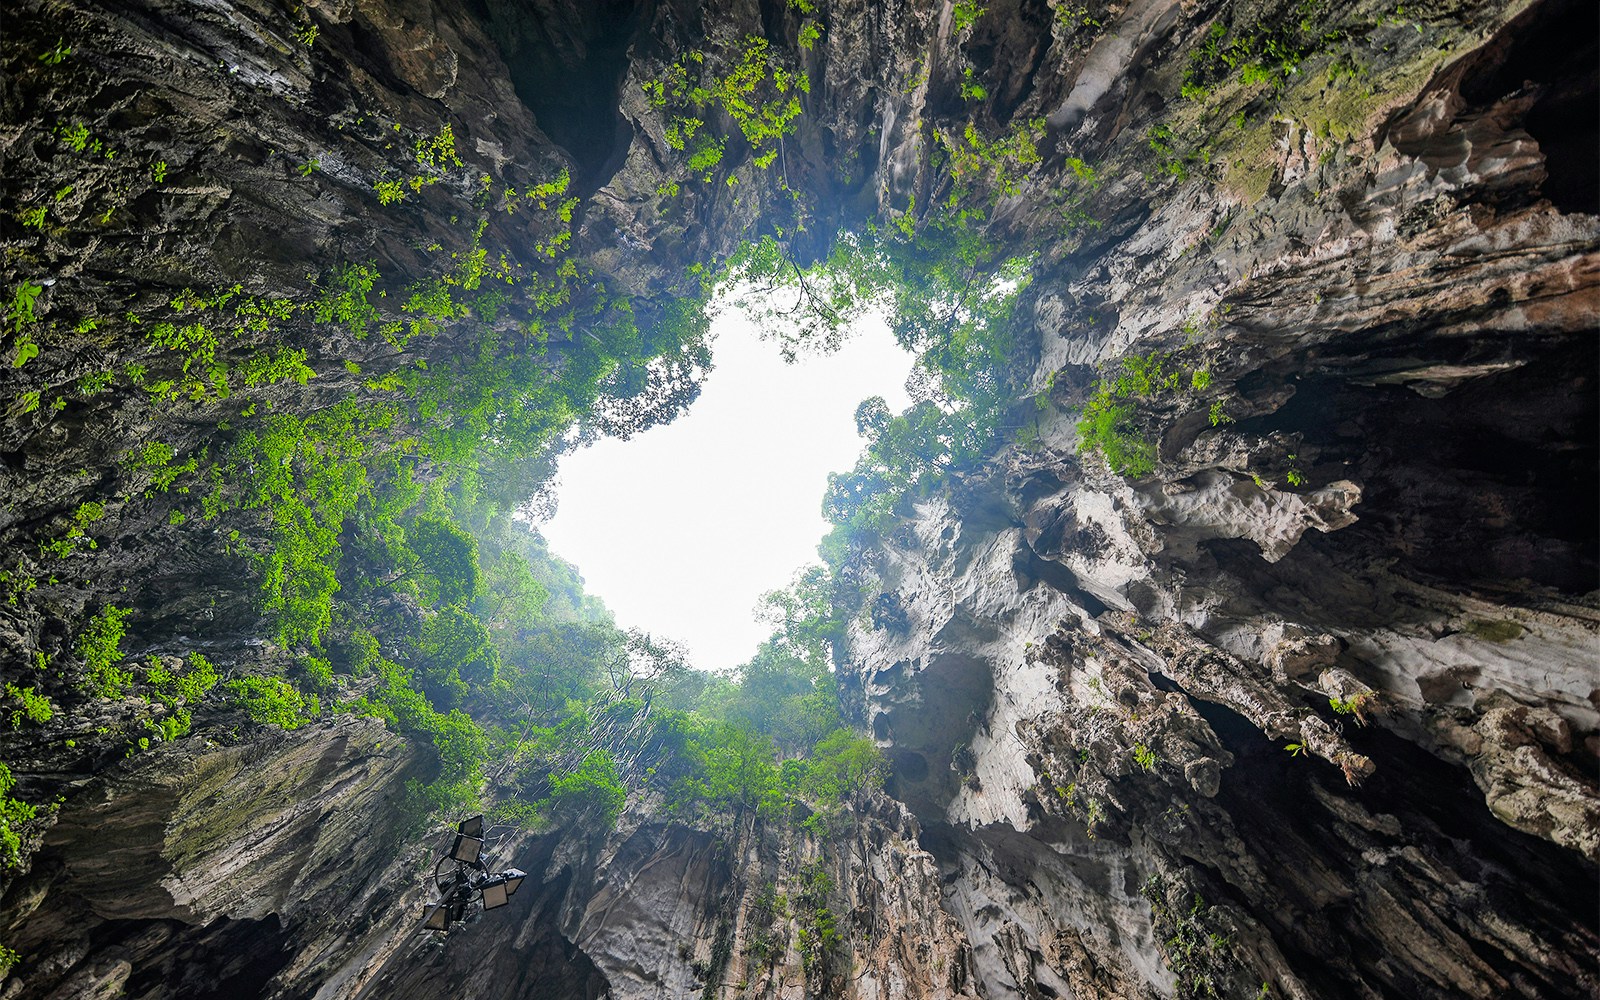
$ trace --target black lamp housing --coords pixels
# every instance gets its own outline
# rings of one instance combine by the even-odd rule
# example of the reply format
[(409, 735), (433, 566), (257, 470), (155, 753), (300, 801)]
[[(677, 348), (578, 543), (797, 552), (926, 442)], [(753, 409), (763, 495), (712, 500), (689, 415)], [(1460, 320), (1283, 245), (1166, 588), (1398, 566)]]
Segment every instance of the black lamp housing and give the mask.
[(508, 896), (514, 895), (526, 877), (526, 873), (519, 869), (515, 868), (510, 868), (501, 873), (506, 882), (506, 891)]
[(483, 846), (483, 840), (476, 837), (467, 836), (463, 834), (456, 837), (449, 856), (459, 863), (475, 867), (482, 867), (480, 859)]
[(505, 906), (509, 901), (509, 893), (506, 880), (503, 876), (492, 876), (480, 885), (484, 909), (489, 910)]

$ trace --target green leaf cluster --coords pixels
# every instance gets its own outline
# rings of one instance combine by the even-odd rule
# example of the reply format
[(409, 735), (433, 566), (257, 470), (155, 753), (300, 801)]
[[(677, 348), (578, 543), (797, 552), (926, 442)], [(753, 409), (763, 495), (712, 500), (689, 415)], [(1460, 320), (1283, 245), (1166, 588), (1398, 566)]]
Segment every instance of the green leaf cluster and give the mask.
[(100, 697), (120, 699), (133, 681), (132, 672), (117, 665), (125, 658), (120, 646), (126, 630), (125, 623), (133, 609), (108, 605), (93, 618), (76, 640), (76, 651), (83, 658), (86, 677), (83, 687), (89, 692)]
[(160, 704), (168, 710), (168, 714), (157, 720), (145, 720), (144, 726), (163, 742), (171, 742), (189, 733), (192, 723), (192, 710), (218, 682), (218, 677), (210, 660), (200, 653), (191, 653), (184, 668), (175, 673), (168, 670), (161, 660), (154, 658), (150, 659), (144, 678), (150, 700)]
[[(1080, 453), (1098, 452), (1116, 474), (1131, 477), (1143, 476), (1153, 472), (1157, 456), (1154, 443), (1144, 437), (1138, 418), (1138, 404), (1178, 390), (1184, 382), (1184, 373), (1174, 365), (1171, 355), (1152, 351), (1149, 355), (1131, 354), (1123, 357), (1113, 373), (1098, 380), (1095, 389), (1085, 404), (1077, 427)], [(1191, 373), (1190, 382), (1196, 384)]]
[(305, 695), (281, 677), (248, 676), (228, 681), (224, 686), (234, 704), (245, 711), (253, 721), (260, 724), (276, 726), (285, 730), (295, 730), (321, 716), (320, 702), (315, 695)]
[(0, 763), (0, 868), (15, 866), (19, 863), (21, 843), (18, 827), (37, 816), (37, 807), (12, 797), (11, 793), (17, 781), (6, 764)]
[(42, 724), (53, 717), (54, 710), (48, 697), (36, 691), (33, 686), (21, 687), (8, 681), (5, 686), (6, 694), (17, 701), (18, 707), (12, 710), (11, 718), (12, 728), (20, 728), (24, 719), (36, 724)]
[[(810, 92), (810, 79), (804, 72), (791, 69), (764, 38), (750, 34), (725, 64), (694, 51), (671, 65), (662, 77), (647, 82), (642, 86), (651, 104), (669, 111), (666, 140), (671, 149), (689, 153), (688, 168), (708, 181), (723, 158), (728, 138), (706, 130), (705, 114), (719, 112), (732, 122), (750, 150), (756, 167), (767, 168), (779, 157), (781, 139), (793, 132), (803, 111), (801, 96)], [(813, 21), (801, 34), (801, 46), (808, 49), (819, 33)]]
[(593, 750), (584, 756), (575, 770), (551, 773), (549, 780), (551, 793), (537, 805), (553, 822), (570, 827), (592, 824), (601, 830), (613, 827), (626, 801), (626, 791), (612, 756), (606, 750)]

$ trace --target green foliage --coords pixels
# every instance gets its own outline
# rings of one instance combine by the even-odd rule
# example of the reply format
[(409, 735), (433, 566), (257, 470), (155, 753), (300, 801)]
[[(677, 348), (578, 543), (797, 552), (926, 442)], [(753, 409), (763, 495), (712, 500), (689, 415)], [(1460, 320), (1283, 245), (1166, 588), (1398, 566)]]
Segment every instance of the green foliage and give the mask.
[(76, 153), (83, 153), (91, 141), (91, 133), (87, 126), (79, 120), (68, 126), (58, 126), (58, 134), (65, 144)]
[(217, 354), (220, 343), (215, 331), (201, 322), (197, 321), (182, 326), (169, 322), (155, 324), (146, 331), (146, 340), (154, 346), (182, 354), (182, 374), (191, 377), (185, 385), (193, 399), (203, 399), (209, 391), (225, 399), (230, 393), (225, 366), (218, 363)]
[(764, 882), (753, 898), (745, 934), (745, 953), (751, 968), (770, 967), (782, 957), (786, 942), (784, 933), (778, 925), (779, 919), (789, 916), (788, 900), (785, 895), (776, 891), (776, 885), (771, 880)]
[(768, 814), (781, 803), (778, 787), (778, 771), (774, 764), (776, 751), (770, 737), (751, 729), (728, 723), (717, 723), (709, 727), (697, 749), (702, 769), (686, 790), (692, 789), (696, 797), (706, 802), (716, 809), (739, 813), (759, 811), (764, 805)]
[(334, 683), (332, 666), (328, 659), (316, 656), (305, 656), (300, 661), (300, 667), (305, 680), (305, 686), (315, 692), (325, 692), (332, 688)]
[(952, 8), (952, 34), (958, 36), (970, 28), (987, 10), (986, 5), (976, 0), (956, 0)]
[(321, 713), (320, 703), (316, 696), (303, 694), (287, 681), (277, 677), (249, 676), (229, 681), (224, 685), (233, 703), (244, 710), (254, 722), (294, 730), (316, 719)]
[(338, 712), (379, 717), (398, 732), (430, 740), (440, 766), (439, 787), (431, 791), (459, 798), (463, 788), (476, 788), (481, 779), (481, 767), (488, 751), (488, 738), (480, 725), (466, 712), (456, 709), (440, 714), (416, 687), (410, 670), (382, 655), (376, 639), (364, 629), (356, 628), (348, 632), (340, 656), (352, 674), (377, 676), (377, 683), (366, 695), (337, 705)]
[(836, 919), (830, 905), (830, 897), (834, 890), (834, 881), (819, 859), (808, 864), (800, 872), (795, 900), (798, 922), (797, 940), (805, 974), (809, 982), (821, 983), (829, 972), (829, 964), (841, 941)]
[(737, 685), (713, 697), (716, 714), (770, 734), (787, 754), (803, 753), (842, 724), (830, 668), (833, 643), (842, 637), (843, 628), (831, 609), (836, 587), (830, 570), (816, 565), (802, 570), (788, 589), (766, 593), (756, 615), (775, 630), (752, 659), (740, 668)]
[(78, 636), (75, 649), (84, 661), (86, 676), (83, 686), (89, 693), (105, 698), (120, 699), (132, 681), (132, 672), (117, 666), (125, 657), (119, 646), (125, 634), (125, 621), (132, 613), (132, 609), (107, 605)]
[(418, 166), (434, 171), (443, 172), (452, 167), (462, 167), (463, 163), (456, 154), (453, 128), (451, 124), (445, 123), (434, 137), (418, 139), (414, 144), (415, 160)]
[(338, 589), (336, 570), (340, 531), (346, 518), (371, 494), (372, 482), (363, 459), (368, 455), (365, 440), (393, 422), (393, 414), (379, 407), (364, 407), (347, 398), (304, 419), (277, 413), (235, 438), (222, 467), (230, 470), (251, 469), (239, 505), (247, 510), (262, 510), (272, 545), (267, 552), (254, 557), (262, 573), (263, 610), (276, 619), (278, 641), (285, 647), (315, 642), (330, 623), (332, 597)]
[(150, 687), (150, 697), (170, 709), (198, 704), (218, 681), (218, 676), (210, 660), (201, 653), (191, 653), (187, 659), (185, 668), (176, 673), (168, 671), (160, 660), (152, 660), (146, 674), (146, 682)]
[(962, 80), (959, 88), (962, 98), (968, 100), (983, 100), (988, 96), (985, 88), (974, 79), (974, 72), (972, 67), (967, 67), (963, 72)]
[[(58, 38), (56, 45), (51, 49), (38, 56), (38, 61), (51, 66), (58, 65), (73, 53), (73, 48), (65, 44), (64, 39)], [(0, 970), (0, 977), (5, 973)]]
[(115, 379), (115, 372), (108, 369), (81, 377), (78, 381), (76, 388), (79, 393), (86, 397), (92, 396), (109, 388)]
[(6, 694), (17, 701), (19, 706), (12, 710), (11, 720), (13, 728), (20, 728), (24, 718), (35, 724), (42, 724), (53, 717), (53, 709), (48, 697), (37, 692), (32, 686), (19, 688), (16, 684), (8, 682), (4, 685)]
[[(748, 146), (756, 166), (766, 169), (776, 160), (783, 137), (793, 132), (803, 109), (800, 97), (811, 89), (805, 72), (792, 70), (771, 48), (767, 39), (752, 34), (743, 39), (740, 48), (720, 74), (705, 54), (693, 51), (670, 66), (663, 76), (642, 85), (651, 104), (668, 110), (667, 143), (672, 149), (689, 152), (689, 169), (708, 181), (722, 160), (727, 139), (704, 132), (704, 114), (717, 110), (731, 120)], [(801, 47), (815, 41), (816, 33), (802, 29)]]
[(1156, 157), (1156, 172), (1174, 177), (1180, 182), (1188, 180), (1193, 168), (1205, 164), (1210, 157), (1205, 149), (1196, 150), (1184, 148), (1185, 144), (1168, 125), (1158, 125), (1151, 128), (1146, 134), (1147, 144)]
[(555, 178), (529, 186), (522, 194), (540, 210), (547, 210), (551, 200), (567, 193), (571, 181), (569, 169), (563, 167)]
[(578, 767), (571, 771), (553, 773), (550, 777), (550, 795), (538, 804), (544, 813), (559, 824), (571, 827), (579, 825), (592, 830), (611, 830), (626, 801), (626, 789), (622, 783), (614, 759), (606, 750), (595, 750), (585, 755)]
[(448, 605), (425, 620), (419, 645), (419, 665), (423, 689), (435, 705), (451, 707), (460, 703), (471, 689), (486, 687), (494, 682), (500, 665), (500, 657), (489, 632), (476, 616), (456, 605)]
[(882, 292), (883, 270), (871, 248), (853, 234), (841, 234), (828, 259), (804, 270), (788, 256), (786, 247), (769, 233), (760, 239), (743, 244), (728, 260), (719, 285), (748, 290), (730, 301), (756, 325), (763, 339), (776, 341), (784, 360), (792, 363), (805, 353), (829, 354), (841, 347), (845, 334)]
[(1140, 742), (1135, 744), (1133, 750), (1133, 758), (1136, 764), (1146, 771), (1154, 771), (1159, 759), (1153, 749)]
[(97, 501), (85, 501), (75, 510), (61, 536), (41, 543), (41, 555), (52, 555), (59, 558), (66, 558), (81, 547), (95, 550), (99, 545), (87, 535), (89, 526), (101, 520), (105, 515), (105, 505)]
[[(43, 290), (43, 286), (24, 282), (16, 287), (8, 307), (9, 318), (14, 333), (19, 334), (28, 326), (36, 322), (34, 307), (36, 301)], [(14, 361), (14, 366), (19, 367), (26, 359)]]
[[(404, 812), (415, 817), (424, 817), (432, 815), (455, 816), (476, 812), (482, 809), (479, 799), (477, 780), (460, 780), (452, 781), (441, 779), (425, 783), (411, 778), (406, 785)], [(537, 817), (528, 816), (529, 821)]]
[(1153, 471), (1156, 457), (1154, 444), (1139, 437), (1133, 421), (1134, 411), (1130, 405), (1097, 395), (1089, 401), (1077, 426), (1080, 438), (1079, 451), (1098, 451), (1114, 471), (1121, 475), (1135, 477), (1146, 475)]
[(1155, 469), (1156, 444), (1145, 438), (1138, 407), (1152, 405), (1163, 396), (1179, 391), (1186, 381), (1196, 391), (1210, 384), (1209, 372), (1193, 371), (1186, 380), (1171, 355), (1152, 351), (1149, 355), (1129, 354), (1120, 359), (1114, 372), (1101, 377), (1084, 407), (1077, 427), (1080, 453), (1099, 452), (1114, 472), (1129, 477), (1145, 476)]
[(387, 178), (374, 182), (374, 189), (380, 204), (385, 206), (402, 201), (407, 197), (407, 188), (411, 192), (419, 192), (425, 187), (439, 183), (451, 169), (464, 166), (456, 151), (453, 126), (446, 122), (436, 135), (418, 138), (413, 145), (414, 157), (419, 173), (405, 179)]
[(125, 456), (124, 463), (130, 471), (149, 473), (148, 487), (145, 491), (145, 497), (153, 496), (153, 491), (165, 493), (180, 476), (196, 472), (198, 468), (198, 458), (194, 456), (177, 465), (172, 464), (177, 452), (170, 446), (160, 441), (151, 441)]
[(16, 780), (8, 767), (0, 762), (0, 868), (14, 867), (20, 863), (21, 842), (18, 828), (24, 823), (35, 818), (38, 809), (11, 796)]
[(1186, 911), (1169, 903), (1169, 890), (1166, 882), (1160, 875), (1153, 875), (1143, 884), (1142, 895), (1150, 902), (1156, 926), (1167, 936), (1160, 946), (1177, 981), (1177, 996), (1186, 1000), (1209, 1000), (1229, 995), (1229, 969), (1234, 963), (1231, 939), (1221, 934), (1208, 931), (1211, 908), (1206, 906), (1198, 892), (1192, 896), (1192, 903)]
[(1343, 30), (1319, 31), (1306, 19), (1296, 22), (1289, 17), (1266, 22), (1260, 32), (1232, 33), (1222, 21), (1213, 23), (1199, 47), (1192, 52), (1182, 91), (1185, 100), (1205, 100), (1214, 88), (1232, 78), (1247, 88), (1265, 84), (1273, 94), (1280, 92), (1291, 78), (1299, 74), (1301, 65), (1319, 50), (1344, 39), (1347, 35)]
[(843, 803), (851, 796), (862, 790), (880, 788), (887, 773), (887, 761), (871, 739), (858, 736), (846, 729), (838, 729), (816, 743), (800, 780), (801, 791), (809, 798), (825, 806)]
[(40, 350), (39, 346), (29, 338), (23, 336), (18, 339), (17, 349), (13, 359), (13, 367), (20, 367), (39, 354)]
[(294, 349), (278, 346), (271, 349), (258, 352), (244, 362), (239, 369), (239, 373), (247, 387), (253, 387), (291, 381), (304, 386), (315, 373), (305, 362), (307, 352), (302, 349)]
[(449, 783), (465, 782), (475, 785), (481, 778), (481, 767), (488, 750), (487, 737), (482, 728), (470, 715), (457, 708), (446, 714), (433, 713), (427, 720), (427, 731), (439, 760), (441, 779)]
[[(831, 477), (823, 513), (849, 536), (880, 531), (893, 518), (896, 502), (908, 493), (927, 488), (964, 464), (977, 460), (996, 437), (1022, 372), (1018, 364), (1019, 339), (1027, 328), (1012, 321), (1016, 303), (1030, 281), (1032, 260), (1005, 255), (972, 224), (976, 216), (964, 211), (863, 233), (840, 233), (827, 258), (802, 269), (770, 235), (745, 246), (730, 262), (725, 280), (755, 289), (752, 296), (767, 295), (765, 306), (746, 309), (791, 360), (807, 350), (832, 350), (842, 341), (843, 331), (869, 309), (887, 301), (895, 338), (918, 358), (911, 385), (917, 405), (905, 414), (876, 422), (867, 451), (852, 472)], [(794, 292), (792, 304), (770, 294), (786, 285)]]
[(469, 601), (483, 593), (483, 584), (478, 559), (478, 545), (473, 537), (451, 521), (431, 516), (419, 516), (413, 522), (408, 533), (407, 544), (426, 570), (431, 585), (425, 589), (425, 596), (431, 603), (458, 604)]
[(989, 201), (1019, 194), (1021, 176), (1043, 160), (1036, 145), (1045, 133), (1045, 119), (1037, 118), (1028, 120), (1014, 120), (1007, 133), (993, 140), (985, 138), (971, 121), (959, 136), (938, 128), (934, 135), (948, 159), (951, 176), (956, 183), (947, 205), (954, 210), (968, 190), (982, 182)]
[(1359, 725), (1365, 726), (1368, 722), (1368, 715), (1372, 712), (1378, 696), (1376, 691), (1367, 690), (1358, 692), (1344, 698), (1334, 696), (1329, 699), (1331, 709), (1338, 714), (1353, 716)]
[(404, 184), (400, 180), (388, 179), (375, 182), (374, 186), (380, 205), (387, 206), (404, 200), (407, 194)]

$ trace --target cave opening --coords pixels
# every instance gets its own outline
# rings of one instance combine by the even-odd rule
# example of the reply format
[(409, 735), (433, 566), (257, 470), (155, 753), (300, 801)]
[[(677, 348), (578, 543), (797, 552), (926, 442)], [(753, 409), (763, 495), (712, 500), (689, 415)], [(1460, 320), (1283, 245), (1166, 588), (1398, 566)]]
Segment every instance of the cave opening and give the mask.
[(904, 387), (912, 361), (880, 322), (869, 321), (851, 332), (836, 353), (784, 362), (775, 344), (761, 339), (743, 311), (715, 308), (713, 367), (694, 405), (678, 420), (627, 439), (598, 441), (561, 458), (555, 516), (539, 528), (555, 552), (579, 567), (589, 591), (605, 601), (621, 623), (683, 642), (695, 666), (724, 672), (748, 660), (769, 631), (753, 614), (764, 593), (785, 588), (801, 568), (817, 561), (816, 547), (830, 528), (820, 506), (831, 474), (847, 472), (863, 446), (854, 414), (864, 399), (879, 397), (895, 412), (910, 404)]

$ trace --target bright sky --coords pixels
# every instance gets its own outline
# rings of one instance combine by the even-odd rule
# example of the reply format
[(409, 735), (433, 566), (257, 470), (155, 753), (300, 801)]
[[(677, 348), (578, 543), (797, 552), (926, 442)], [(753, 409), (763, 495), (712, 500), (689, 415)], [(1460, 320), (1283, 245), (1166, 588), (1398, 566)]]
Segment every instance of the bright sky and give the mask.
[(720, 671), (746, 661), (768, 632), (752, 615), (762, 593), (786, 586), (801, 565), (818, 561), (815, 548), (829, 527), (819, 511), (829, 472), (850, 469), (864, 445), (855, 428), (853, 414), (861, 399), (881, 394), (895, 413), (910, 405), (903, 386), (911, 363), (880, 319), (868, 320), (836, 355), (784, 364), (774, 343), (762, 343), (736, 310), (727, 310), (714, 322), (714, 367), (700, 395), (684, 417), (625, 441), (606, 440), (561, 459), (558, 515), (541, 529), (555, 552), (580, 568), (587, 591), (602, 598), (623, 627), (635, 627), (686, 643), (695, 667)]

